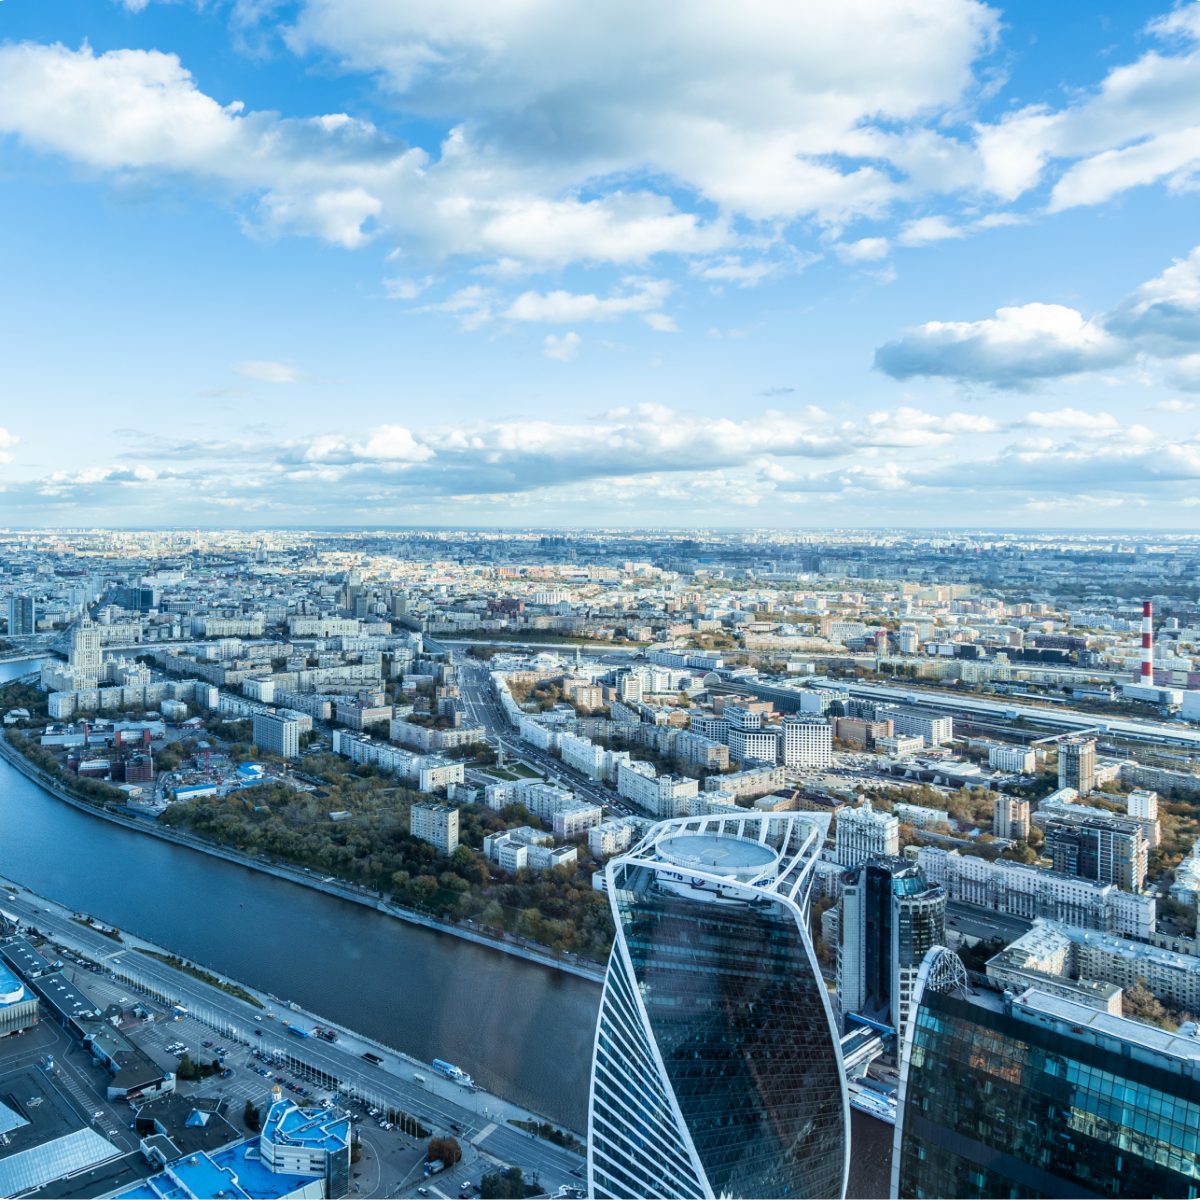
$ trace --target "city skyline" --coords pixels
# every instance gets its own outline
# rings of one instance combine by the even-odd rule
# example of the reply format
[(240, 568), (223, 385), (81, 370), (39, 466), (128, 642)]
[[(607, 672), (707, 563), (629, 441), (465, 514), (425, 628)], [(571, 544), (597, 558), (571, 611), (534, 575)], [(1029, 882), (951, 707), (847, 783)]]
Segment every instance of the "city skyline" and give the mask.
[(574, 5), (396, 6), (371, 0), (133, 0), (45, 5), (9, 0), (0, 9), (0, 160), (11, 218), (0, 236), (11, 285), (0, 450), (0, 496), (10, 527), (374, 527), (387, 526), (1191, 529), (1200, 497), (1200, 251), (1190, 218), (1198, 149), (1194, 112), (1200, 4), (1149, 3), (1050, 13), (1028, 4), (900, 2), (824, 12), (767, 4), (731, 18), (724, 8), (636, 10), (595, 20)]

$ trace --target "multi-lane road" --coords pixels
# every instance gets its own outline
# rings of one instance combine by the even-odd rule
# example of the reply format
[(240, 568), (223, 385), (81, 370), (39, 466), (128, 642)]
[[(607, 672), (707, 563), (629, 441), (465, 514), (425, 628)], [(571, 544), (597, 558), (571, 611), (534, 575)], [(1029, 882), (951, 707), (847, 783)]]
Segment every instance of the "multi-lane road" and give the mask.
[[(394, 1107), (415, 1116), (437, 1133), (451, 1134), (469, 1142), (483, 1155), (503, 1164), (522, 1166), (527, 1176), (536, 1172), (542, 1186), (552, 1191), (563, 1185), (577, 1185), (584, 1169), (584, 1158), (511, 1126), (511, 1119), (529, 1119), (532, 1114), (482, 1090), (460, 1088), (428, 1067), (345, 1029), (332, 1044), (312, 1036), (298, 1038), (285, 1032), (285, 1020), (308, 1030), (320, 1020), (270, 996), (260, 996), (265, 1007), (259, 1008), (138, 951), (135, 944), (120, 946), (104, 935), (74, 920), (69, 912), (32, 894), (10, 890), (0, 893), (0, 909), (96, 963), (132, 987), (138, 987), (161, 1000), (182, 1003), (192, 1016), (231, 1040), (280, 1054), (292, 1068), (347, 1096), (354, 1095), (381, 1108)], [(379, 1064), (365, 1064), (362, 1054), (375, 1054)]]

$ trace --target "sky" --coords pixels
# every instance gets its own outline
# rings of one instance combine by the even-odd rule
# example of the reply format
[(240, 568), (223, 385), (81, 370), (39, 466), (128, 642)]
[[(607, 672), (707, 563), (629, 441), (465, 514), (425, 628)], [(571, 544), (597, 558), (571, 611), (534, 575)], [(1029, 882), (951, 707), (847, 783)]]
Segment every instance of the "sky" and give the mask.
[(820, 527), (1194, 528), (1200, 515), (1200, 3), (983, 3), (978, 0), (475, 0), (0, 0), (0, 525), (35, 526), (586, 525)]

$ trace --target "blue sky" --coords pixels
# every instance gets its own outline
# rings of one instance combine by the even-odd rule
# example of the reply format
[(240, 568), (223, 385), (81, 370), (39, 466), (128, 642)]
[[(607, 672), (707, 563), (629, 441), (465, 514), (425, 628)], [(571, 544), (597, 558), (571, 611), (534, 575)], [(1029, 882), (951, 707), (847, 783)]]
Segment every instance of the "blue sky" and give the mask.
[(1200, 500), (1200, 4), (984, 4), (971, 0), (847, 0), (843, 4), (519, 0), (0, 0), (0, 258), (6, 303), (0, 362), (0, 520), (10, 525), (605, 524), (792, 526), (930, 525), (1193, 528)]

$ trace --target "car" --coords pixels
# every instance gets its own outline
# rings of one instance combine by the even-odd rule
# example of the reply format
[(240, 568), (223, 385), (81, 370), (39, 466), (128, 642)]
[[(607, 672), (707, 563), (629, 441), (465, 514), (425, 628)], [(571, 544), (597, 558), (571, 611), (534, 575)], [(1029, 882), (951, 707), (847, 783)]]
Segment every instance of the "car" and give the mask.
[(211, 1048), (214, 1044), (212, 1040), (207, 1040), (202, 1041), (203, 1048)]
[(417, 1195), (424, 1197), (428, 1196), (428, 1189), (421, 1187), (417, 1187)]

